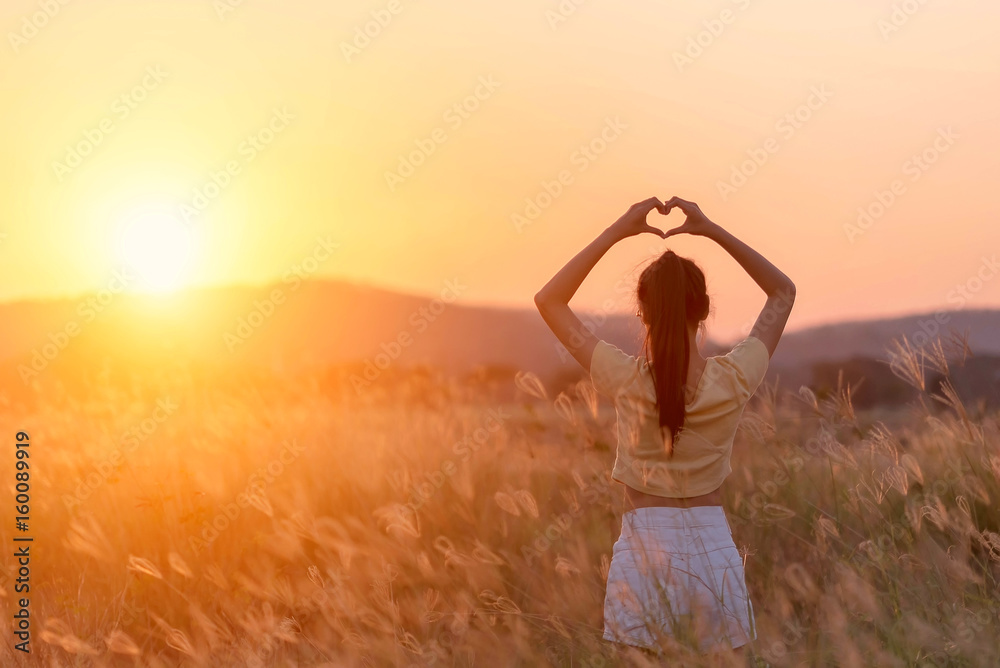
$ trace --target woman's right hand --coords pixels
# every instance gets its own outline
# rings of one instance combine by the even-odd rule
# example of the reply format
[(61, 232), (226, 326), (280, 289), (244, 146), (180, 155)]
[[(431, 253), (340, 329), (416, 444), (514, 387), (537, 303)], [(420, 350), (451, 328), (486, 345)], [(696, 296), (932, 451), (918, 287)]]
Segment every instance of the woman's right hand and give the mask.
[(685, 222), (680, 226), (667, 231), (664, 235), (664, 240), (672, 235), (685, 233), (700, 236), (709, 236), (719, 229), (718, 225), (707, 218), (696, 203), (690, 202), (677, 197), (673, 197), (664, 204), (664, 214), (669, 214), (670, 210), (675, 207), (680, 209), (686, 216)]

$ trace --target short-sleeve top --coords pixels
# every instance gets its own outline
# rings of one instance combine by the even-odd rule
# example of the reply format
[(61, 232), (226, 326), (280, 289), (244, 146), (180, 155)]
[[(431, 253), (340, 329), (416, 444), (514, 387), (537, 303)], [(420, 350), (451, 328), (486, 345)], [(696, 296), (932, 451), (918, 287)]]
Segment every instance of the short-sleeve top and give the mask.
[(636, 357), (603, 340), (599, 340), (594, 350), (590, 369), (592, 384), (600, 394), (612, 400), (617, 412), (617, 449), (612, 478), (639, 491), (654, 495), (677, 498), (702, 495), (717, 489), (731, 472), (730, 457), (738, 424), (747, 403), (762, 381), (769, 363), (769, 353), (761, 339), (749, 336), (737, 343), (727, 355), (709, 357), (693, 398), (685, 406), (686, 416), (672, 454), (668, 456), (669, 429), (659, 430), (659, 416), (651, 371), (645, 357)]

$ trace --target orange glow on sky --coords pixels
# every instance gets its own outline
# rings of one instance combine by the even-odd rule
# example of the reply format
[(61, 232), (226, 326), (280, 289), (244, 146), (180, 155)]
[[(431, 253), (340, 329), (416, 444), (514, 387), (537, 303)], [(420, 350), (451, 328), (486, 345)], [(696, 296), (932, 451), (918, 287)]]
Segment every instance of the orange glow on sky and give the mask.
[[(48, 297), (100, 289), (120, 264), (120, 221), (140, 210), (169, 210), (188, 226), (193, 250), (173, 287), (276, 281), (327, 235), (341, 248), (315, 275), (371, 283), (398, 291), (435, 294), (452, 278), (468, 285), (462, 303), (531, 307), (533, 292), (632, 203), (652, 195), (696, 200), (708, 215), (765, 255), (797, 283), (799, 297), (788, 327), (947, 308), (956, 288), (977, 285), (965, 303), (974, 308), (1000, 307), (995, 255), (1000, 241), (994, 185), (1000, 176), (1000, 4), (981, 2), (922, 3), (910, 14), (897, 2), (804, 3), (787, 0), (698, 3), (526, 2), (470, 3), (399, 0), (368, 2), (189, 0), (165, 2), (105, 0), (66, 3), (44, 18), (37, 0), (9, 0), (0, 5), (0, 81), (5, 101), (0, 107), (0, 300)], [(628, 240), (605, 256), (572, 303), (581, 309), (631, 311), (621, 281), (634, 281), (642, 262), (668, 246), (701, 262), (716, 304), (710, 330), (724, 340), (758, 313), (764, 297), (734, 261), (704, 239), (647, 237)]]

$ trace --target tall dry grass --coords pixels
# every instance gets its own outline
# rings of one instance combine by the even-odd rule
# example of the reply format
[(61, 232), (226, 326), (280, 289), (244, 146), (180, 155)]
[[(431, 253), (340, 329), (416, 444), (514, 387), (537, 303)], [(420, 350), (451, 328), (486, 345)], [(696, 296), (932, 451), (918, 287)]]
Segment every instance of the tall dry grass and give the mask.
[[(318, 382), (213, 384), (174, 374), (138, 379), (130, 386), (94, 383), (83, 400), (53, 386), (3, 390), (2, 434), (31, 433), (33, 477), (32, 664), (52, 666), (581, 666), (654, 665), (646, 655), (618, 653), (600, 639), (605, 580), (613, 543), (620, 528), (621, 486), (610, 483), (615, 415), (586, 382), (554, 398), (531, 376), (520, 376), (518, 401), (501, 405), (451, 384), (363, 396), (331, 392)], [(744, 416), (725, 493), (725, 507), (745, 561), (759, 637), (749, 658), (733, 665), (816, 666), (1000, 665), (998, 577), (1000, 570), (1000, 430), (997, 412), (963, 404), (947, 382), (904, 411), (861, 414), (851, 406), (849, 387), (821, 399), (808, 392), (763, 386)], [(930, 367), (947, 372), (949, 362), (942, 346), (917, 352), (904, 338), (892, 352), (893, 369), (919, 388)], [(8, 621), (14, 612), (12, 550), (3, 550), (3, 609)], [(1, 665), (28, 665), (8, 637), (0, 646)], [(669, 665), (701, 665), (698, 656), (675, 645)], [(11, 518), (13, 484), (9, 479), (0, 492), (0, 504)], [(165, 420), (157, 420), (157, 400), (177, 404)], [(10, 547), (12, 525), (4, 521), (0, 538)], [(110, 470), (106, 464), (117, 447), (122, 457)]]

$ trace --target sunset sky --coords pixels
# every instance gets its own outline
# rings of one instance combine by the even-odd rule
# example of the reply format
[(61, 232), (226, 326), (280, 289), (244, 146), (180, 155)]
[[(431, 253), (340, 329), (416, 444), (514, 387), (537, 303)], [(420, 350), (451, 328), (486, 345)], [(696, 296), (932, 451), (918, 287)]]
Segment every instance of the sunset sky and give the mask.
[[(433, 297), (452, 279), (465, 286), (460, 303), (532, 307), (532, 296), (560, 267), (636, 200), (677, 195), (698, 202), (709, 216), (761, 252), (795, 281), (799, 296), (788, 330), (822, 323), (944, 309), (1000, 307), (1000, 209), (995, 190), (1000, 174), (1000, 5), (990, 2), (726, 0), (707, 3), (611, 2), (607, 0), (475, 3), (452, 1), (159, 0), (5, 0), (0, 6), (0, 91), (0, 300), (58, 297), (104, 288), (127, 260), (151, 263), (150, 273), (128, 284), (135, 290), (275, 281), (313, 255), (320, 238), (338, 246), (310, 275), (350, 280)], [(717, 309), (709, 331), (724, 340), (748, 323), (763, 304), (763, 295), (732, 259), (706, 239), (647, 237), (628, 239), (605, 256), (572, 303), (580, 309), (631, 311), (623, 286), (633, 284), (642, 262), (668, 247), (700, 261)], [(878, 214), (858, 227), (859, 207)], [(662, 224), (680, 225), (679, 211)]]

